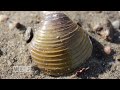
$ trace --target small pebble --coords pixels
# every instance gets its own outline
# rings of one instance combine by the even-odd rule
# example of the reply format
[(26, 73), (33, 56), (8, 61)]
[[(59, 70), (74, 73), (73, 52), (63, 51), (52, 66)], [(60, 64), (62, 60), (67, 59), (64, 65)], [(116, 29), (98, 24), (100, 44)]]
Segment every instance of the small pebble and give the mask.
[(28, 43), (32, 40), (33, 36), (33, 31), (31, 27), (28, 27), (25, 33), (24, 37), (26, 42)]
[(105, 31), (101, 31), (100, 34), (103, 39), (107, 39), (107, 36), (109, 36), (110, 32), (109, 30), (103, 30)]
[(26, 29), (27, 28), (23, 25), (19, 23), (17, 23), (16, 26), (17, 29), (25, 31)]
[(106, 41), (113, 42), (115, 31), (114, 27), (112, 25), (110, 20), (106, 19), (106, 20), (102, 26), (103, 26), (103, 29), (97, 32), (100, 36), (106, 40)]
[(112, 22), (112, 27), (113, 25), (114, 29), (119, 29), (120, 27), (120, 21), (119, 20), (115, 20), (117, 21)]
[(7, 21), (9, 19), (7, 15), (0, 15), (0, 22)]
[(99, 24), (98, 24), (94, 26), (93, 29), (94, 32), (98, 32), (102, 30), (104, 28)]
[(110, 55), (112, 51), (111, 47), (109, 46), (105, 46), (104, 48), (104, 52), (108, 55)]

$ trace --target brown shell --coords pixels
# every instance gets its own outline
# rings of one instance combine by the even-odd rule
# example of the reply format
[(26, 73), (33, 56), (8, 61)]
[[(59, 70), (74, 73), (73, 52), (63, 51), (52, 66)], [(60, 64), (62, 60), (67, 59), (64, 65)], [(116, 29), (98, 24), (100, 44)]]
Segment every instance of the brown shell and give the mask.
[(45, 16), (41, 22), (41, 24), (39, 30), (37, 31), (36, 32), (30, 46), (30, 50), (31, 56), (34, 62), (36, 62), (38, 66), (45, 74), (58, 76), (66, 74), (73, 71), (73, 70), (77, 68), (91, 56), (92, 50), (92, 45), (90, 40), (87, 34), (76, 24), (68, 17), (64, 14), (59, 12), (54, 12), (56, 13), (50, 13), (46, 15)]

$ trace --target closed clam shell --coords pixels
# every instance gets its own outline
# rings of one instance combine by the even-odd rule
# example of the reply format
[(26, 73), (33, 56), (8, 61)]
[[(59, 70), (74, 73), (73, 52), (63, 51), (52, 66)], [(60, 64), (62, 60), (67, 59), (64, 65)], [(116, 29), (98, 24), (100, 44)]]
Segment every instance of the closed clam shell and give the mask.
[(50, 13), (45, 15), (45, 16), (41, 22), (39, 30), (36, 31), (33, 39), (30, 45), (30, 50), (31, 56), (33, 60), (44, 73), (50, 75), (58, 76), (70, 73), (71, 72), (77, 68), (83, 63), (91, 56), (92, 50), (92, 44), (88, 36), (81, 27), (80, 27), (69, 18), (69, 17), (62, 13), (58, 12), (53, 12), (55, 13)]

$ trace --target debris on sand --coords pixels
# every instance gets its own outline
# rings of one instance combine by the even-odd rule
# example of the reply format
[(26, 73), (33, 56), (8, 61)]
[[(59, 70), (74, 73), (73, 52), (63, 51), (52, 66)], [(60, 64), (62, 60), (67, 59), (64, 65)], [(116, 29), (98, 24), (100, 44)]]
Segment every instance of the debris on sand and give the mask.
[(8, 26), (10, 30), (11, 30), (15, 28), (19, 29), (20, 30), (26, 30), (26, 27), (17, 21), (9, 21)]
[(25, 33), (24, 38), (27, 43), (28, 43), (32, 40), (33, 36), (33, 31), (31, 27), (28, 27)]
[(88, 66), (87, 68), (83, 68), (79, 69), (76, 73), (77, 78), (78, 77), (90, 68)]
[(93, 26), (93, 31), (97, 33), (99, 35), (105, 40), (112, 42), (113, 42), (115, 30), (113, 26), (112, 25), (111, 21), (107, 19), (106, 19), (104, 23), (103, 24), (101, 23), (97, 25), (94, 27)]
[(81, 28), (82, 26), (82, 22), (79, 18), (79, 21), (77, 23)]

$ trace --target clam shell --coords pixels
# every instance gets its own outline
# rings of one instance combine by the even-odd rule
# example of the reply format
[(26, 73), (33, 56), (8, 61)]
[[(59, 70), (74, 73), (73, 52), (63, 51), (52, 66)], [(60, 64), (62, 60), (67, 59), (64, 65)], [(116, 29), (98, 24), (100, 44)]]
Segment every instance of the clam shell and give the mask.
[(39, 30), (36, 31), (33, 39), (30, 45), (30, 50), (31, 56), (33, 60), (44, 73), (50, 75), (58, 76), (70, 73), (71, 72), (77, 68), (83, 63), (91, 56), (92, 50), (92, 44), (88, 36), (81, 27), (80, 27), (69, 18), (69, 17), (62, 13), (58, 12), (50, 13), (44, 17), (42, 21), (41, 22)]

